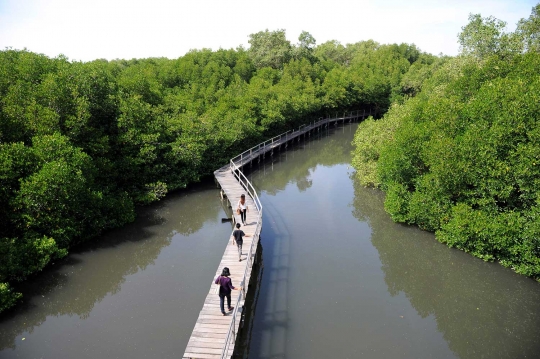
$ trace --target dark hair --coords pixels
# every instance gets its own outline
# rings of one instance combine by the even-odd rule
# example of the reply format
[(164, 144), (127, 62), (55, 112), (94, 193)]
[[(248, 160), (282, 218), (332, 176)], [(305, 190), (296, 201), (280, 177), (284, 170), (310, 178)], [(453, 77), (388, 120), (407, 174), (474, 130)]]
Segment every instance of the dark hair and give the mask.
[(240, 228), (240, 223), (237, 223), (236, 226), (236, 228)]
[(222, 271), (221, 277), (222, 276), (230, 276), (229, 268), (228, 267), (224, 267)]
[(243, 194), (242, 193), (241, 198), (245, 198), (245, 194)]

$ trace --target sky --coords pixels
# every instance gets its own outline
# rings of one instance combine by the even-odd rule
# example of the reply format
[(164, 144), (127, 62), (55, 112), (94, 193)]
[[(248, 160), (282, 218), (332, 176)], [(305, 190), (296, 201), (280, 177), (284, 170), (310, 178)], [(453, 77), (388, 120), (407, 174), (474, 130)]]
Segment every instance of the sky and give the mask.
[(305, 29), (320, 43), (335, 39), (343, 44), (372, 39), (380, 43), (413, 43), (423, 51), (435, 54), (457, 55), (459, 48), (457, 35), (466, 24), (470, 13), (479, 13), (484, 17), (493, 16), (507, 22), (509, 31), (513, 31), (519, 19), (529, 17), (532, 7), (540, 0), (388, 0), (285, 0), (154, 0), (150, 1), (136, 0), (0, 0), (0, 48), (26, 49), (52, 57), (62, 54), (72, 60), (90, 61), (98, 58), (121, 59), (156, 57), (178, 58), (192, 49), (210, 48), (214, 50), (236, 48), (241, 45), (248, 49), (249, 34), (266, 30), (286, 29), (287, 39), (297, 44), (299, 34)]

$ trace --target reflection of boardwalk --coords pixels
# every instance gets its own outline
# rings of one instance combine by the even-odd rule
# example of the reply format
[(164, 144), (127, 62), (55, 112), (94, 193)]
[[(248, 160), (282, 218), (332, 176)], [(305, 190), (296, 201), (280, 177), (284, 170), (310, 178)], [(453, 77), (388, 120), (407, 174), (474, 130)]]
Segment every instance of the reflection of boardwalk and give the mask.
[[(249, 237), (244, 239), (242, 262), (238, 262), (238, 255), (236, 247), (232, 245), (230, 239), (221, 261), (216, 270), (216, 276), (220, 274), (223, 267), (229, 267), (233, 285), (246, 287), (245, 291), (233, 292), (232, 305), (236, 308), (230, 315), (222, 316), (219, 309), (219, 299), (217, 293), (217, 286), (212, 283), (210, 289), (196, 323), (184, 354), (184, 358), (216, 359), (221, 358), (231, 358), (241, 320), (244, 299), (246, 294), (262, 223), (262, 206), (253, 187), (241, 170), (242, 166), (262, 157), (267, 153), (273, 154), (274, 149), (287, 144), (303, 135), (309, 135), (314, 131), (333, 123), (357, 120), (367, 117), (370, 113), (356, 111), (339, 117), (323, 119), (302, 127), (298, 130), (284, 133), (262, 143), (244, 152), (231, 160), (229, 164), (214, 172), (214, 174), (222, 189), (222, 194), (227, 197), (234, 211), (241, 194), (247, 194), (246, 201), (250, 211), (247, 216), (248, 225), (241, 228)], [(278, 341), (284, 345), (287, 319), (286, 290), (278, 290), (280, 281), (286, 280), (288, 267), (288, 248), (278, 248), (276, 253), (280, 258), (280, 263), (277, 268), (271, 268), (272, 286), (276, 296), (275, 306), (267, 319), (270, 328), (268, 339), (272, 342)], [(280, 353), (268, 353), (274, 357), (280, 357)], [(274, 212), (273, 217), (278, 219), (278, 214)]]

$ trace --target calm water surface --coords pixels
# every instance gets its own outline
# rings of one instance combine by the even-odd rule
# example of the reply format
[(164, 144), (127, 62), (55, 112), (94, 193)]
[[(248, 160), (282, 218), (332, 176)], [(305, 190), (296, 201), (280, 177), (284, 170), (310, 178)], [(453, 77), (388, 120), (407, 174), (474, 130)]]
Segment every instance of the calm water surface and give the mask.
[(264, 211), (264, 223), (262, 236), (264, 267), (263, 278), (257, 305), (249, 353), (249, 358), (290, 358), (298, 359), (329, 358), (540, 358), (540, 284), (493, 263), (486, 263), (437, 242), (432, 234), (414, 228), (393, 223), (383, 209), (384, 196), (378, 191), (364, 188), (355, 183), (350, 163), (351, 143), (356, 125), (349, 125), (329, 133), (323, 132), (288, 152), (275, 155), (273, 161), (254, 168), (251, 177), (261, 194)]
[[(383, 209), (383, 197), (380, 192), (363, 188), (355, 183), (350, 163), (351, 142), (356, 125), (348, 125), (333, 131), (323, 131), (286, 152), (275, 153), (272, 160), (253, 166), (251, 176), (260, 193), (264, 208), (263, 245), (263, 272), (250, 341), (249, 358), (538, 358), (540, 351), (540, 285), (494, 263), (487, 263), (438, 243), (432, 234), (393, 223)], [(209, 183), (175, 194), (141, 212), (136, 223), (109, 233), (94, 244), (79, 249), (23, 287), (25, 302), (14, 311), (0, 318), (0, 358), (181, 358), (231, 230), (230, 223), (221, 224), (221, 218), (226, 217), (216, 189)]]
[(94, 244), (81, 248), (28, 284), (25, 289), (25, 303), (7, 316), (0, 317), (0, 358), (54, 358), (181, 358), (202, 305), (231, 231), (231, 224), (221, 224), (221, 218), (226, 217), (219, 199), (219, 192), (212, 182), (169, 196), (159, 203), (143, 209), (135, 223), (109, 233)]

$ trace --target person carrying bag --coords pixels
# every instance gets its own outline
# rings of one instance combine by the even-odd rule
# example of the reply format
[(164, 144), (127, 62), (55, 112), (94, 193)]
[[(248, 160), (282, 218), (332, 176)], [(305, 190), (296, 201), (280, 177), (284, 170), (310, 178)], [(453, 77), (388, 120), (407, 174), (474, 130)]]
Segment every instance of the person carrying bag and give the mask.
[(241, 221), (244, 226), (247, 225), (246, 220), (246, 212), (248, 211), (248, 207), (246, 203), (246, 199), (244, 194), (242, 194), (239, 201), (238, 200), (237, 211), (237, 215), (238, 213), (241, 217)]

